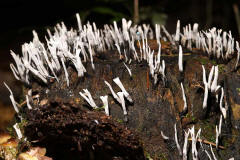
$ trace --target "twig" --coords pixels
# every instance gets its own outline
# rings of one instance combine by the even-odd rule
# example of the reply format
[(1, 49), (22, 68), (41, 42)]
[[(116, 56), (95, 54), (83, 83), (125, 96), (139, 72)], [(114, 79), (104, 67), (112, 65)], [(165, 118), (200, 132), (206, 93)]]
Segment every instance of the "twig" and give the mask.
[[(23, 101), (20, 105), (19, 103), (19, 107), (22, 107), (27, 104), (27, 100)], [(32, 99), (36, 99), (40, 97), (39, 96), (38, 94), (33, 96), (32, 95)]]
[(202, 88), (203, 90), (206, 89), (202, 86), (201, 86), (199, 82), (195, 82), (195, 85), (194, 83), (190, 85), (192, 86), (190, 87), (197, 88)]
[[(197, 141), (202, 143), (211, 145), (216, 147), (216, 144), (207, 140), (202, 139), (198, 138)], [(226, 148), (222, 146), (219, 146), (217, 147), (223, 150), (226, 149)], [(191, 138), (187, 139), (190, 141), (193, 139)]]
[(138, 24), (139, 20), (139, 0), (134, 0), (134, 17), (133, 18), (134, 24)]
[(239, 36), (240, 34), (240, 19), (239, 10), (237, 4), (233, 4), (233, 10), (234, 12), (237, 25)]

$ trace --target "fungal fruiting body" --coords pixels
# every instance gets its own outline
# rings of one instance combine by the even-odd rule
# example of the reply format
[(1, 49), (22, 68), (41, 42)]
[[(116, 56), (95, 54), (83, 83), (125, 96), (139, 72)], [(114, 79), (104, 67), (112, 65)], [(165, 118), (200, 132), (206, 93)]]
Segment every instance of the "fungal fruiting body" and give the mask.
[(83, 89), (83, 91), (86, 93), (79, 92), (80, 95), (87, 101), (89, 105), (95, 109), (98, 108), (93, 99), (90, 93), (87, 89)]
[(165, 135), (164, 134), (161, 130), (161, 137), (162, 135), (163, 139), (168, 140), (170, 138)]
[(187, 110), (187, 102), (185, 93), (182, 82), (181, 85), (182, 93), (184, 104), (183, 112), (186, 112)]
[(123, 110), (123, 114), (126, 115), (127, 115), (127, 112), (124, 98), (124, 93), (122, 92), (117, 92), (117, 96), (118, 94), (120, 101), (121, 99), (121, 105)]
[(106, 115), (110, 116), (109, 115), (109, 111), (108, 100), (108, 96), (107, 95), (105, 96), (100, 96), (101, 101), (102, 100), (104, 107)]
[(176, 30), (175, 41), (179, 41), (180, 39), (180, 20), (178, 20), (177, 23)]
[(183, 155), (183, 160), (187, 160), (187, 149), (188, 143), (188, 139), (190, 132), (188, 131), (189, 132), (184, 132), (184, 140), (183, 153), (182, 151)]
[[(197, 22), (192, 27), (190, 24), (184, 27), (182, 34), (180, 28), (180, 22), (178, 20), (175, 35), (171, 35), (164, 26), (155, 24), (155, 35), (151, 26), (146, 24), (140, 25), (132, 25), (132, 22), (122, 18), (122, 28), (118, 27), (117, 22), (113, 21), (113, 25), (106, 25), (101, 29), (97, 28), (95, 23), (83, 25), (79, 15), (77, 14), (77, 20), (78, 30), (68, 30), (63, 22), (57, 25), (54, 29), (54, 33), (47, 29), (48, 36), (43, 44), (39, 39), (37, 33), (33, 30), (33, 41), (22, 46), (22, 55), (18, 55), (11, 51), (15, 64), (10, 63), (10, 67), (16, 79), (21, 81), (34, 89), (33, 84), (37, 83), (40, 86), (47, 86), (51, 89), (51, 84), (54, 83), (54, 87), (58, 89), (65, 85), (69, 88), (77, 88), (77, 97), (83, 98), (93, 110), (99, 109), (98, 99), (103, 104), (106, 117), (110, 119), (109, 107), (117, 101), (116, 105), (121, 106), (124, 116), (131, 116), (136, 114), (136, 112), (130, 112), (134, 114), (128, 114), (128, 104), (134, 111), (138, 93), (134, 92), (134, 87), (128, 83), (124, 74), (115, 73), (110, 69), (111, 74), (102, 77), (98, 79), (99, 85), (107, 86), (108, 90), (103, 89), (97, 92), (95, 85), (85, 86), (81, 86), (82, 83), (86, 84), (86, 78), (93, 78), (100, 68), (98, 62), (106, 62), (107, 66), (111, 66), (107, 58), (112, 58), (115, 54), (106, 54), (107, 51), (115, 51), (117, 59), (114, 63), (120, 63), (123, 68), (127, 70), (128, 78), (131, 77), (132, 82), (138, 84), (140, 79), (144, 79), (144, 75), (138, 79), (134, 76), (136, 68), (140, 63), (147, 73), (146, 84), (148, 89), (144, 91), (144, 87), (145, 82), (140, 81), (144, 97), (147, 104), (155, 103), (158, 98), (158, 104), (165, 102), (160, 98), (169, 96), (168, 92), (164, 89), (168, 88), (170, 92), (176, 88), (165, 85), (168, 81), (171, 85), (179, 86), (170, 76), (175, 76), (171, 67), (171, 58), (179, 62), (176, 68), (184, 78), (187, 78), (184, 74), (188, 74), (183, 63), (188, 60), (183, 51), (188, 50), (194, 52), (195, 49), (201, 50), (203, 55), (220, 61), (227, 62), (237, 53), (236, 63), (234, 69), (238, 68), (239, 55), (240, 51), (238, 42), (235, 42), (231, 32), (223, 32), (219, 29), (213, 28), (206, 31), (199, 31)], [(227, 114), (228, 106), (223, 88), (217, 83), (221, 84), (218, 79), (221, 75), (219, 64), (209, 65), (202, 65), (202, 79), (204, 87), (203, 101), (200, 106), (204, 109), (208, 107), (208, 101), (214, 95), (218, 96), (218, 89), (221, 89), (221, 95), (219, 104), (224, 120), (228, 119)], [(178, 137), (183, 135), (177, 134), (177, 123), (174, 124), (174, 140), (179, 154), (183, 160), (187, 160), (189, 156), (187, 150), (189, 145), (191, 145), (192, 159), (198, 160), (198, 152), (197, 143), (199, 142), (201, 129), (199, 129), (196, 135), (194, 127), (184, 132), (184, 143), (182, 148)], [(182, 99), (184, 103), (183, 110), (185, 112), (194, 113), (193, 109), (187, 106), (193, 106), (191, 97), (189, 97), (188, 105), (186, 95), (190, 96), (190, 91), (188, 84), (185, 80), (180, 82)], [(33, 102), (31, 90), (26, 96), (25, 94), (27, 109), (31, 112), (36, 111), (36, 106)], [(21, 115), (19, 105), (15, 100), (11, 89), (5, 84), (9, 91), (11, 100), (16, 113)], [(219, 148), (219, 136), (221, 135), (222, 115), (219, 124), (216, 128), (216, 147)], [(166, 50), (165, 41), (169, 41), (171, 45), (171, 49), (179, 53), (175, 55), (165, 54)], [(73, 69), (76, 73), (76, 76), (81, 83), (77, 83), (76, 87), (71, 83)], [(165, 141), (171, 140), (172, 137), (168, 136), (159, 131)], [(15, 124), (14, 126), (20, 140), (23, 136)], [(210, 68), (209, 75), (207, 79), (205, 67)], [(110, 56), (101, 61), (101, 54)], [(149, 87), (149, 77), (152, 81), (153, 89)], [(100, 125), (102, 121), (94, 119), (95, 124)], [(152, 40), (157, 44), (155, 48), (151, 46)], [(158, 90), (164, 90), (164, 95), (155, 91)], [(188, 143), (190, 135), (192, 143)], [(161, 78), (163, 85), (160, 83), (159, 76)], [(210, 157), (209, 153), (205, 150), (208, 157)], [(212, 150), (212, 156), (216, 158)], [(115, 86), (111, 87), (110, 83)], [(104, 68), (101, 73), (105, 71)]]
[(201, 130), (200, 128), (196, 135), (195, 137), (195, 131), (194, 126), (189, 130), (192, 140), (192, 156), (193, 160), (197, 160), (198, 159), (198, 155), (197, 146), (196, 147), (197, 143), (197, 140), (200, 135)]
[(119, 77), (116, 78), (112, 80), (118, 85), (121, 90), (122, 90), (123, 94), (130, 103), (133, 103), (133, 101), (131, 97), (124, 87), (122, 83), (119, 78)]
[(178, 151), (180, 156), (182, 156), (182, 150), (179, 144), (178, 140), (177, 131), (176, 124), (174, 125), (175, 135), (175, 140)]
[(13, 127), (15, 130), (17, 134), (18, 139), (21, 139), (23, 136), (18, 124), (19, 123), (17, 123), (13, 125)]
[(183, 72), (183, 57), (182, 48), (180, 44), (179, 49), (179, 57), (178, 61), (179, 71), (182, 72)]
[(216, 126), (216, 148), (218, 148), (219, 142), (219, 138), (221, 134), (222, 124), (222, 114), (220, 117), (219, 126)]
[(15, 113), (19, 113), (19, 109), (15, 100), (12, 92), (8, 85), (4, 82), (4, 84), (9, 91), (10, 92), (10, 96), (9, 96), (15, 111), (17, 112)]
[[(68, 60), (72, 61), (78, 73), (79, 77), (84, 76), (84, 73), (87, 72), (82, 62), (82, 56), (84, 62), (90, 59), (93, 71), (95, 67), (93, 60), (96, 52), (106, 50), (106, 48), (113, 48), (116, 46), (121, 58), (122, 53), (120, 48), (124, 45), (125, 41), (128, 45), (129, 49), (135, 60), (148, 60), (151, 72), (151, 73), (155, 73), (151, 70), (158, 67), (160, 63), (158, 59), (155, 65), (154, 64), (152, 51), (148, 45), (148, 36), (153, 38), (150, 26), (145, 25), (136, 27), (137, 26), (131, 26), (131, 21), (122, 20), (123, 28), (119, 29), (115, 21), (114, 23), (114, 27), (106, 25), (103, 29), (98, 29), (93, 22), (93, 26), (89, 24), (82, 26), (79, 15), (77, 15), (77, 19), (79, 31), (73, 30), (68, 31), (64, 23), (58, 24), (53, 35), (48, 29), (49, 38), (46, 38), (47, 46), (43, 45), (40, 41), (36, 32), (33, 31), (34, 38), (33, 42), (25, 43), (22, 47), (22, 56), (20, 56), (11, 51), (11, 54), (15, 60), (16, 66), (14, 64), (10, 64), (10, 68), (12, 69), (14, 75), (17, 79), (29, 84), (29, 75), (32, 74), (35, 78), (39, 79), (45, 83), (48, 83), (48, 78), (53, 77), (58, 80), (57, 76), (62, 66), (65, 73), (66, 81), (69, 87), (68, 75), (65, 64)], [(169, 34), (164, 26), (161, 26), (165, 34), (171, 43), (175, 46), (175, 41), (180, 41), (179, 52), (179, 71), (183, 72), (182, 59), (183, 58), (182, 51), (182, 47), (186, 45), (185, 41), (188, 41), (188, 48), (191, 49), (192, 45), (196, 45), (198, 49), (206, 50), (209, 56), (214, 56), (218, 59), (228, 59), (235, 52), (234, 47), (234, 38), (232, 38), (231, 32), (225, 32), (221, 35), (222, 31), (215, 28), (213, 28), (207, 31), (198, 32), (198, 24), (195, 23), (192, 28), (190, 24), (183, 28), (184, 33), (180, 33), (180, 21), (178, 21), (177, 26), (176, 33), (173, 37)], [(159, 25), (156, 25), (155, 29), (156, 33), (155, 37), (159, 46), (161, 45), (159, 38), (166, 38), (161, 35)], [(140, 37), (143, 45), (140, 48), (141, 57), (139, 58), (134, 45), (135, 40), (140, 43), (139, 38)], [(217, 80), (217, 72), (218, 68), (215, 68), (215, 75)], [(68, 46), (69, 43), (73, 44), (71, 50)], [(239, 50), (239, 48), (237, 41), (236, 44), (236, 49)], [(236, 68), (239, 59), (238, 57), (235, 68)], [(80, 31), (80, 36), (76, 33)], [(215, 88), (215, 79), (213, 83)], [(162, 51), (160, 47), (158, 51)], [(128, 56), (125, 56), (127, 61)], [(229, 38), (226, 39), (227, 34)], [(239, 51), (237, 53), (239, 58)]]
[(226, 119), (227, 113), (227, 108), (224, 108), (223, 105), (224, 89), (222, 88), (221, 87), (221, 92), (220, 105), (220, 109), (224, 118), (225, 119)]

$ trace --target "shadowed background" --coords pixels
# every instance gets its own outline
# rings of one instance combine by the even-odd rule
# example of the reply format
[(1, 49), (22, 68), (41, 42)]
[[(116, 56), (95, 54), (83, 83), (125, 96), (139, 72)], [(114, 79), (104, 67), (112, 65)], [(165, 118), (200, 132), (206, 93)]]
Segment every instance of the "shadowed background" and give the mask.
[[(10, 49), (19, 54), (21, 50), (21, 43), (32, 41), (32, 30), (36, 30), (39, 34), (41, 40), (43, 40), (46, 33), (46, 28), (52, 28), (58, 22), (64, 21), (67, 27), (76, 27), (75, 13), (79, 13), (83, 22), (95, 22), (99, 27), (106, 23), (111, 23), (114, 21), (120, 22), (122, 18), (133, 19), (134, 15), (134, 0), (89, 0), (87, 1), (73, 0), (6, 0), (1, 0), (0, 3), (0, 59), (0, 131), (5, 129), (8, 124), (10, 119), (12, 119), (14, 112), (9, 99), (9, 93), (3, 84), (3, 80), (8, 84), (13, 91), (15, 98), (19, 101), (23, 99), (20, 95), (22, 89), (21, 84), (15, 80), (9, 68), (9, 63), (13, 61), (9, 53)], [(231, 30), (234, 38), (239, 40), (239, 30), (240, 22), (238, 10), (240, 6), (240, 2), (232, 0), (164, 0), (139, 0), (139, 17), (137, 21), (140, 23), (150, 23), (153, 27), (155, 23), (164, 24), (171, 33), (174, 33), (176, 25), (176, 21), (180, 18), (182, 27), (190, 23), (199, 23), (199, 29), (205, 29), (212, 27), (222, 28), (224, 30)]]

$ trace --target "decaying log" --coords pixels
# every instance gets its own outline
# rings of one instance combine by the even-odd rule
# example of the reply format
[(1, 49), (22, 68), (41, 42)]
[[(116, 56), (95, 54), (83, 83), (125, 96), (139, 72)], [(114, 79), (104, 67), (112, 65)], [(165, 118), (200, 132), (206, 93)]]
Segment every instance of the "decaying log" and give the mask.
[[(157, 159), (162, 156), (168, 159), (177, 159), (179, 155), (175, 143), (165, 143), (161, 136), (161, 130), (169, 137), (174, 137), (174, 124), (177, 123), (178, 132), (180, 144), (183, 145), (183, 137), (182, 129), (190, 127), (193, 123), (209, 114), (210, 117), (216, 113), (217, 104), (210, 102), (213, 106), (210, 111), (202, 111), (202, 104), (203, 98), (202, 75), (201, 64), (198, 59), (203, 59), (207, 61), (206, 69), (210, 70), (212, 63), (203, 56), (191, 54), (185, 57), (184, 74), (178, 73), (177, 56), (163, 56), (166, 62), (166, 80), (165, 84), (160, 80), (155, 86), (153, 78), (149, 74), (149, 68), (145, 62), (140, 63), (134, 62), (128, 65), (133, 75), (130, 76), (122, 61), (117, 58), (117, 54), (108, 52), (94, 58), (95, 68), (97, 69), (93, 70), (90, 63), (86, 64), (87, 75), (79, 79), (75, 70), (70, 66), (67, 68), (70, 75), (70, 85), (68, 88), (65, 79), (64, 74), (61, 74), (59, 82), (53, 82), (48, 86), (44, 86), (34, 83), (32, 88), (33, 92), (39, 94), (39, 104), (34, 100), (33, 110), (25, 110), (25, 117), (28, 123), (25, 127), (25, 135), (37, 145), (46, 146), (50, 157), (55, 156), (57, 152), (57, 158), (64, 156), (74, 155), (83, 159), (89, 159), (99, 157), (106, 159), (111, 159), (117, 157), (124, 159), (144, 159), (144, 150)], [(127, 91), (133, 99), (133, 103), (129, 103), (126, 99), (127, 115), (124, 116), (121, 105), (113, 97), (108, 87), (103, 81), (109, 82), (116, 93), (121, 90), (112, 80), (117, 77), (119, 78)], [(89, 105), (78, 93), (84, 89), (88, 89), (99, 109), (92, 109)], [(180, 83), (179, 79), (183, 79), (188, 105), (188, 115), (182, 115), (183, 103)], [(105, 116), (102, 102), (99, 97), (107, 94), (110, 111), (110, 117)], [(220, 77), (219, 84), (224, 80)], [(211, 134), (215, 135), (215, 131)]]
[[(116, 21), (112, 26), (105, 25), (104, 30), (98, 30), (94, 24), (82, 26), (79, 15), (77, 15), (79, 31), (72, 30), (68, 32), (64, 23), (58, 24), (53, 35), (48, 30), (47, 47), (40, 42), (37, 33), (33, 31), (34, 38), (32, 43), (23, 45), (23, 58), (12, 52), (16, 65), (10, 65), (15, 77), (24, 83), (30, 91), (25, 102), (21, 103), (19, 109), (10, 88), (5, 84), (10, 93), (10, 98), (18, 115), (19, 121), (14, 126), (20, 140), (26, 141), (25, 137), (34, 146), (39, 146), (47, 149), (47, 156), (57, 159), (124, 159), (139, 160), (148, 158), (157, 159), (201, 159), (200, 155), (206, 155), (210, 150), (199, 145), (200, 139), (206, 139), (205, 144), (216, 144), (216, 149), (219, 153), (218, 157), (225, 159), (233, 155), (236, 158), (240, 156), (236, 149), (240, 144), (239, 131), (239, 95), (236, 91), (239, 86), (238, 62), (240, 51), (237, 41), (237, 55), (233, 47), (235, 42), (230, 32), (226, 40), (227, 32), (221, 36), (221, 30), (212, 29), (206, 32), (198, 32), (198, 24), (194, 24), (192, 31), (190, 25), (185, 28), (180, 40), (180, 21), (178, 21), (175, 38), (168, 33), (164, 26), (161, 26), (166, 37), (160, 40), (160, 25), (156, 25), (156, 33), (155, 40), (151, 29), (147, 24), (137, 28), (131, 27), (131, 21), (122, 20), (122, 29), (118, 29)], [(192, 139), (192, 143), (188, 145), (188, 134)], [(236, 132), (237, 138), (231, 138), (233, 132)], [(223, 147), (227, 150), (217, 150)], [(209, 75), (207, 81), (206, 74)], [(196, 134), (195, 129), (199, 130)], [(192, 156), (188, 153), (192, 152)]]

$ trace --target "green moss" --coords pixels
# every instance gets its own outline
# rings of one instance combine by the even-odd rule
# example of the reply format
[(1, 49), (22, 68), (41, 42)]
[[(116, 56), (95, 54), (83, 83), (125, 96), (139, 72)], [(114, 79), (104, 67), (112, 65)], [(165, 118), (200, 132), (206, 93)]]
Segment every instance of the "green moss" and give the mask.
[(208, 59), (202, 58), (199, 59), (199, 60), (202, 65), (204, 65), (208, 63)]
[(31, 142), (30, 142), (24, 138), (22, 138), (19, 142), (17, 147), (16, 148), (17, 152), (20, 153), (27, 151), (31, 146)]
[(141, 125), (139, 125), (137, 129), (138, 132), (142, 132), (143, 130), (143, 126)]
[(100, 111), (104, 110), (105, 106), (103, 106), (93, 109), (96, 111)]
[(15, 133), (13, 127), (11, 126), (12, 127), (7, 127), (7, 130), (10, 135), (12, 136), (10, 137), (15, 137)]
[(240, 88), (236, 88), (237, 92), (239, 92), (240, 94)]
[(19, 123), (18, 124), (18, 125), (20, 129), (20, 130), (24, 130), (23, 129), (26, 125), (27, 124), (27, 120), (25, 119), (21, 119), (23, 120)]
[(219, 73), (223, 73), (224, 71), (225, 66), (223, 64), (219, 64), (221, 65), (218, 65), (219, 71)]
[(188, 118), (192, 117), (191, 116), (190, 113), (188, 113), (183, 117)]
[(215, 129), (215, 125), (208, 121), (202, 121), (202, 122), (199, 127), (202, 128), (202, 134), (200, 134), (204, 137), (202, 138), (205, 139), (211, 142), (215, 143), (216, 137)]
[(158, 156), (159, 159), (162, 160), (167, 160), (167, 158), (165, 154), (164, 153), (160, 153)]
[(145, 156), (147, 160), (152, 160), (154, 159), (150, 157), (152, 156), (148, 153), (145, 153)]
[(216, 138), (215, 135), (211, 135), (213, 136), (209, 137), (209, 141), (215, 143), (216, 142)]
[(193, 116), (192, 119), (192, 121), (195, 121), (196, 119), (197, 118)]
[(116, 119), (117, 122), (122, 124), (123, 122), (123, 120), (121, 119)]
[(217, 65), (217, 62), (215, 60), (211, 60), (210, 63), (214, 65)]

